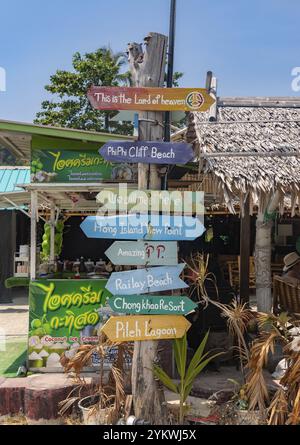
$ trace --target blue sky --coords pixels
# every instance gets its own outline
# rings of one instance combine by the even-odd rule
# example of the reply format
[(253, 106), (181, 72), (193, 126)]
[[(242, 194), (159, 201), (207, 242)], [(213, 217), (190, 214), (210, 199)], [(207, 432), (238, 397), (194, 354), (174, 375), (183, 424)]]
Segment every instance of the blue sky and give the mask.
[[(31, 122), (39, 109), (41, 101), (47, 97), (43, 88), (56, 69), (71, 69), (71, 55), (77, 51), (83, 52), (92, 51), (98, 47), (109, 44), (114, 51), (124, 50), (129, 41), (141, 41), (149, 31), (168, 33), (169, 15), (169, 0), (74, 0), (52, 0), (48, 2), (39, 0), (2, 0), (0, 7), (1, 22), (0, 29), (0, 66), (7, 71), (7, 92), (0, 92), (0, 118), (4, 119)], [(300, 0), (178, 0), (175, 69), (185, 73), (180, 86), (193, 87), (204, 87), (206, 71), (210, 69), (217, 75), (219, 83), (218, 94), (222, 96), (260, 95), (270, 96), (275, 95), (287, 96), (298, 95), (291, 88), (291, 69), (300, 65), (300, 35), (299, 31), (300, 15)]]

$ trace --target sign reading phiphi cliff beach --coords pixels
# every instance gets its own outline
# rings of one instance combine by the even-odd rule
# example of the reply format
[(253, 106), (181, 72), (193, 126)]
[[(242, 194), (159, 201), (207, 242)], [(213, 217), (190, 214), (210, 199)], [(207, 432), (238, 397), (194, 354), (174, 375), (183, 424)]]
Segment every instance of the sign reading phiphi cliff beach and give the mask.
[(215, 101), (208, 93), (206, 89), (202, 88), (146, 88), (124, 87), (108, 87), (92, 86), (88, 92), (88, 98), (91, 104), (95, 109), (104, 110), (132, 110), (141, 111), (145, 110), (154, 111), (175, 111), (179, 110), (186, 111), (196, 111), (203, 112), (207, 110), (213, 105)]
[(131, 142), (123, 141), (109, 141), (98, 151), (106, 161), (115, 162), (141, 163), (154, 164), (179, 164), (183, 165), (185, 164), (194, 158), (194, 153), (191, 145), (184, 143), (173, 143), (161, 142), (139, 141)]

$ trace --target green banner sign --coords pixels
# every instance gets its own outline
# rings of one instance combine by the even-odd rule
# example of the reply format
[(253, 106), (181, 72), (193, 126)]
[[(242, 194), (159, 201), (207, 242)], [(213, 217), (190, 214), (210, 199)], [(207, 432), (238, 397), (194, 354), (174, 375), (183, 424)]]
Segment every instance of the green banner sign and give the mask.
[(86, 182), (93, 183), (105, 181), (130, 181), (135, 179), (137, 168), (126, 164), (115, 165), (107, 161), (98, 153), (99, 149), (99, 144), (91, 143), (85, 143), (78, 141), (58, 140), (56, 139), (36, 137), (32, 143), (31, 168), (31, 182), (56, 183), (79, 183)]
[(67, 358), (73, 358), (81, 344), (89, 344), (98, 342), (98, 330), (109, 317), (106, 308), (100, 309), (111, 295), (105, 288), (107, 280), (38, 280), (30, 283), (29, 290), (29, 336), (28, 359), (30, 368), (44, 368), (49, 371), (58, 368), (62, 368), (60, 361), (63, 355)]

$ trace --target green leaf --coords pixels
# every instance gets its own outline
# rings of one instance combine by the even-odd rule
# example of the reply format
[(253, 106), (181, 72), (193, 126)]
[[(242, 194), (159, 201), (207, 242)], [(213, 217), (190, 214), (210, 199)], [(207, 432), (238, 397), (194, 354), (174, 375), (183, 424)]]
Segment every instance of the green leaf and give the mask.
[(154, 365), (153, 370), (155, 377), (159, 379), (163, 384), (165, 386), (172, 391), (176, 393), (178, 393), (178, 389), (176, 384), (173, 381), (166, 373), (166, 372), (161, 369), (158, 365)]
[(185, 385), (186, 387), (192, 383), (202, 370), (206, 367), (209, 362), (218, 356), (223, 354), (223, 352), (222, 352), (214, 355), (203, 361), (197, 366), (194, 369), (190, 370), (189, 374), (187, 373), (185, 381)]
[(191, 391), (193, 387), (193, 383), (195, 382), (193, 382), (191, 383), (185, 387), (184, 386), (183, 397), (183, 403), (185, 402)]
[(209, 331), (208, 331), (197, 349), (191, 361), (187, 371), (186, 376), (187, 378), (198, 365), (203, 358), (203, 354), (209, 335)]
[(174, 350), (175, 360), (178, 372), (181, 378), (183, 379), (185, 375), (186, 366), (187, 354), (187, 342), (186, 333), (182, 338), (174, 340)]

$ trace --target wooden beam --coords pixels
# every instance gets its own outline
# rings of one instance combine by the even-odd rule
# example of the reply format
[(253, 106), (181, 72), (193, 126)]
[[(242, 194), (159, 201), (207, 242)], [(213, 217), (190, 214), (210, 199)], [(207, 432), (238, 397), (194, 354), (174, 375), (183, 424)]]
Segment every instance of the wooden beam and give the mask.
[(249, 298), (250, 294), (249, 287), (250, 251), (250, 232), (251, 228), (250, 209), (250, 200), (249, 194), (244, 205), (244, 211), (243, 215), (240, 220), (240, 268), (239, 272), (240, 278), (240, 296), (243, 302), (249, 303)]

